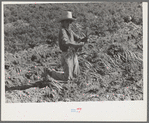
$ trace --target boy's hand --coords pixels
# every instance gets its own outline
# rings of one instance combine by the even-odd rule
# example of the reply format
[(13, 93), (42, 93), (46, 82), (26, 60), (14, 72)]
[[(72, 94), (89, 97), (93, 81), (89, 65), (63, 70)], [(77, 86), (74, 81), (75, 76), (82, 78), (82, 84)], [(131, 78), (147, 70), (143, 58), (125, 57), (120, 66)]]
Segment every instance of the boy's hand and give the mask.
[(86, 43), (88, 38), (86, 37), (84, 37), (81, 41), (81, 42), (85, 42)]
[(84, 42), (80, 42), (79, 45), (79, 47), (82, 47), (84, 44)]
[(84, 42), (79, 42), (81, 43), (78, 43), (75, 49), (77, 51), (84, 46)]

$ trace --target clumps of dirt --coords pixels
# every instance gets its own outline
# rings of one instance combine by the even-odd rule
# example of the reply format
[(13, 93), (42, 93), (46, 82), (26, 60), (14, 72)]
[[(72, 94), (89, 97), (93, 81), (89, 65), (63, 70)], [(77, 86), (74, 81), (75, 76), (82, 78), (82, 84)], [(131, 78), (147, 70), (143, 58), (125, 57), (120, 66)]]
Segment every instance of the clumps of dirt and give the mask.
[(4, 31), (7, 36), (7, 33), (14, 32), (15, 34), (15, 30), (18, 30), (24, 28), (28, 28), (29, 27), (29, 23), (27, 23), (22, 20), (18, 20), (15, 22), (4, 24)]
[[(49, 50), (50, 48), (46, 45), (44, 45), (37, 48), (32, 49), (28, 49), (28, 51), (22, 51), (18, 53), (13, 54), (6, 52), (5, 55), (5, 79), (6, 83), (9, 83), (9, 84), (6, 84), (6, 87), (11, 85), (11, 87), (13, 86), (20, 85), (20, 82), (23, 86), (23, 84), (27, 84), (25, 83), (31, 81), (33, 82), (38, 80), (42, 80), (42, 78), (41, 76), (44, 71), (42, 70), (46, 67), (48, 67), (50, 62), (46, 60), (56, 57), (55, 58), (55, 61), (52, 61), (56, 63), (59, 61), (58, 56), (59, 55), (56, 55), (55, 51)], [(10, 84), (11, 83), (9, 82), (15, 82), (12, 84)], [(45, 54), (46, 57), (43, 57), (44, 54)], [(45, 53), (43, 54), (41, 52)], [(55, 67), (54, 65), (53, 69)]]

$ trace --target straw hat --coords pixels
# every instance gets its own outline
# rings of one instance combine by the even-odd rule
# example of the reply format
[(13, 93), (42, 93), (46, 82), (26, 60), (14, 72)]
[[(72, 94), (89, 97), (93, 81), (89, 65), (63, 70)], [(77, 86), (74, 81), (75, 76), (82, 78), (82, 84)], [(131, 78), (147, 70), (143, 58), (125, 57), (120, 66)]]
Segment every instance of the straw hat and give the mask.
[(64, 20), (68, 20), (75, 21), (76, 19), (72, 17), (72, 12), (70, 11), (64, 11), (61, 16), (62, 17), (58, 19), (58, 22), (60, 22)]

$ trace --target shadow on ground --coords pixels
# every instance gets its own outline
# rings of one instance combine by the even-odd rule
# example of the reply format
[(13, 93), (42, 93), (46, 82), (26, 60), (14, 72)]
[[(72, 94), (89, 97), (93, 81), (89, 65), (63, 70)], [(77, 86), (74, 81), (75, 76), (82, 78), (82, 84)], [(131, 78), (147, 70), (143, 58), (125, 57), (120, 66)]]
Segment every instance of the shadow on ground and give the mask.
[(28, 85), (17, 86), (13, 87), (9, 87), (5, 86), (5, 91), (16, 90), (23, 90), (28, 89), (32, 87), (37, 87), (41, 88), (46, 87), (49, 83), (48, 82), (38, 81), (34, 83), (31, 83)]

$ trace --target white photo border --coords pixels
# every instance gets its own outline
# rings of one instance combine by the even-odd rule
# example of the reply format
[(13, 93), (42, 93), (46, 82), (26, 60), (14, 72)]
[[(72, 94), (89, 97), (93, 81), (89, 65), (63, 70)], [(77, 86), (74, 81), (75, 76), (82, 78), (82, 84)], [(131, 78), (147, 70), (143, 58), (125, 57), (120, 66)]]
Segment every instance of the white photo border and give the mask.
[[(2, 61), (1, 64), (1, 71), (2, 69), (1, 76), (1, 120), (4, 121), (147, 121), (147, 54), (148, 48), (147, 50), (148, 42), (148, 22), (148, 3), (146, 2), (142, 2), (143, 8), (143, 72), (144, 92), (143, 97), (144, 95), (143, 101), (113, 101), (91, 102), (63, 102), (53, 103), (55, 102), (47, 103), (14, 103), (8, 104), (10, 103), (5, 103), (5, 84), (4, 77), (5, 79), (4, 68), (4, 18), (3, 5), (6, 4), (31, 4), (52, 3), (50, 2), (2, 2), (1, 10), (2, 20), (1, 27), (2, 25), (1, 32), (2, 35), (1, 40), (1, 47), (2, 45), (1, 51), (2, 55), (1, 56)], [(75, 109), (78, 108), (82, 108), (81, 112), (79, 113), (73, 113), (72, 114), (71, 109)], [(61, 2), (64, 3), (66, 2)]]

